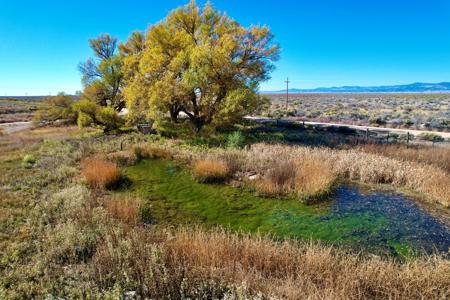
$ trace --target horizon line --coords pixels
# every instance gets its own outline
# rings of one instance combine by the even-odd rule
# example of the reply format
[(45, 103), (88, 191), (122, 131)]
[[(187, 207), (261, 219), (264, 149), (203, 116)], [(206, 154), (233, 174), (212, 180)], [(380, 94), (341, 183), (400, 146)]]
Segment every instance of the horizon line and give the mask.
[[(400, 84), (395, 84), (361, 85), (346, 85), (324, 86), (320, 86), (312, 88), (303, 88), (293, 87), (289, 88), (289, 92), (296, 93), (294, 92), (303, 93), (450, 93), (450, 90), (441, 90), (419, 91), (415, 91), (379, 92), (373, 91), (359, 92), (331, 91), (333, 92), (325, 91), (315, 91), (322, 89), (347, 88), (373, 88), (388, 87), (407, 86), (417, 84), (428, 84), (433, 85), (446, 84), (450, 84), (450, 81), (430, 82), (425, 82), (417, 81), (412, 83)], [(75, 93), (70, 93), (63, 91), (53, 93), (45, 94), (35, 94), (27, 95), (30, 93), (26, 93), (21, 95), (16, 94), (10, 95), (0, 93), (0, 98), (29, 97), (44, 97), (55, 96), (60, 93), (64, 93), (68, 95), (75, 96), (78, 91), (75, 91)], [(271, 89), (259, 90), (258, 93), (269, 93), (284, 92), (286, 91), (285, 87), (280, 89)]]

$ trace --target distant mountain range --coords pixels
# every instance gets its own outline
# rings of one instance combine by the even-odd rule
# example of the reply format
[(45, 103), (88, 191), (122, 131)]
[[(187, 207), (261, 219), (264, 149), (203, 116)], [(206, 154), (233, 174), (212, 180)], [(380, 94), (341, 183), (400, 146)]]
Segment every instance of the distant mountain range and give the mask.
[[(450, 92), (450, 82), (442, 82), (440, 83), (416, 83), (404, 85), (380, 86), (367, 87), (359, 86), (353, 86), (331, 87), (326, 88), (324, 87), (312, 89), (289, 89), (289, 93), (404, 93), (411, 92), (415, 93), (438, 92)], [(264, 91), (260, 93), (283, 93), (287, 90), (280, 90), (278, 91)]]
[[(450, 93), (450, 82), (432, 83), (424, 83), (418, 82), (416, 83), (401, 85), (373, 86), (369, 87), (359, 86), (324, 87), (322, 87), (311, 89), (299, 89), (295, 88), (289, 89), (289, 93), (409, 93), (425, 93), (429, 92), (442, 93)], [(0, 99), (8, 99), (31, 100), (42, 100), (48, 96), (0, 96)], [(284, 93), (287, 91), (286, 90), (270, 91), (261, 91), (262, 94), (267, 94)]]

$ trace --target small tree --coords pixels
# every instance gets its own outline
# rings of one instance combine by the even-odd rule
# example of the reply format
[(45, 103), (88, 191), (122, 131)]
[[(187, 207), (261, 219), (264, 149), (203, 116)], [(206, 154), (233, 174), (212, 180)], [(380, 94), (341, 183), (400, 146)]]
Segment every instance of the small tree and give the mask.
[(104, 131), (108, 132), (109, 131), (119, 129), (123, 124), (123, 120), (112, 107), (102, 107), (97, 111), (96, 116), (97, 122), (104, 126)]
[(111, 106), (120, 111), (125, 105), (121, 92), (123, 76), (122, 69), (122, 62), (121, 58), (117, 53), (117, 39), (107, 34), (102, 34), (97, 38), (89, 40), (90, 46), (94, 53), (95, 58), (89, 58), (86, 62), (79, 65), (80, 72), (82, 73), (82, 81), (84, 85), (84, 90), (81, 94), (82, 98), (95, 102), (102, 106)]
[(168, 113), (175, 123), (181, 111), (188, 117), (196, 132), (200, 131), (205, 125), (212, 124), (216, 126), (229, 122), (233, 122), (258, 108), (262, 101), (257, 92), (260, 82), (268, 79), (274, 61), (278, 58), (279, 46), (273, 43), (273, 35), (267, 27), (253, 26), (247, 29), (224, 14), (214, 10), (209, 3), (200, 9), (193, 1), (190, 4), (175, 10), (163, 21), (150, 28), (146, 36), (145, 44), (138, 56), (139, 62), (126, 76), (127, 84), (124, 93), (131, 114), (136, 114), (135, 110), (144, 110), (154, 120)]
[(48, 121), (65, 120), (69, 123), (75, 123), (77, 116), (72, 106), (75, 101), (74, 97), (60, 92), (57, 96), (50, 96), (45, 99), (42, 103), (35, 116), (35, 121)]
[(74, 103), (72, 106), (73, 110), (77, 113), (77, 124), (81, 127), (85, 127), (90, 125), (93, 123), (97, 123), (96, 118), (97, 111), (98, 111), (100, 107), (95, 103), (95, 102), (84, 99)]
[(120, 128), (124, 124), (123, 120), (112, 107), (102, 107), (91, 101), (83, 99), (74, 103), (72, 106), (73, 110), (77, 113), (77, 123), (80, 128), (87, 127), (93, 124), (102, 126), (105, 132), (106, 132)]

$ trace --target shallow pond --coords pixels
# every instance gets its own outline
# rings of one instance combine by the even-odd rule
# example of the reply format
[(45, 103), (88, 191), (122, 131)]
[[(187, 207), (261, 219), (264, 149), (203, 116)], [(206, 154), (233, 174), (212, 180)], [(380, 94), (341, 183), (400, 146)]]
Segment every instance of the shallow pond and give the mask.
[(188, 171), (174, 166), (171, 162), (156, 160), (148, 160), (125, 169), (125, 173), (131, 184), (120, 193), (133, 193), (144, 201), (143, 208), (149, 212), (153, 221), (164, 224), (199, 223), (208, 226), (221, 225), (232, 229), (253, 232), (269, 233), (278, 238), (289, 237), (307, 239), (315, 239), (339, 244), (380, 254), (399, 255), (408, 255), (410, 250), (416, 250), (448, 252), (450, 245), (450, 228), (429, 214), (414, 202), (401, 194), (383, 191), (369, 191), (353, 186), (342, 186), (338, 188), (331, 201), (318, 205), (305, 205), (294, 199), (271, 199), (256, 196), (251, 192), (224, 185), (201, 184), (194, 181)]

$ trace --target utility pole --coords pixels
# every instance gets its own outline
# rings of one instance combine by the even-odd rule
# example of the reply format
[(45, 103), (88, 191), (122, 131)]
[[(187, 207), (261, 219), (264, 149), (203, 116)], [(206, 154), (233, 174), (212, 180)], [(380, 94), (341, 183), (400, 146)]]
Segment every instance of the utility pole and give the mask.
[(286, 84), (286, 112), (287, 114), (289, 99), (289, 84), (290, 82), (288, 77), (285, 82)]

